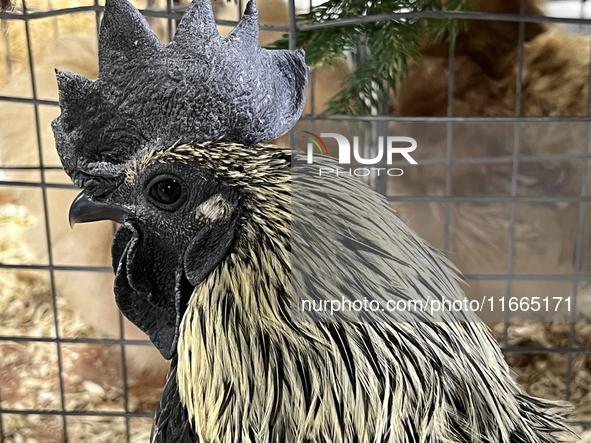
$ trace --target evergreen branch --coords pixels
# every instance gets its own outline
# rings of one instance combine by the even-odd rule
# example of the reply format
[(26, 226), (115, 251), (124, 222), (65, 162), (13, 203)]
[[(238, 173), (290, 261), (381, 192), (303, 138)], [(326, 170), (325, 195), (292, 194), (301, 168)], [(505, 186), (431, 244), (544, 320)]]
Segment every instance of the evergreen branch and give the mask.
[[(380, 97), (387, 96), (389, 87), (395, 92), (397, 83), (406, 76), (408, 59), (417, 61), (420, 57), (420, 49), (426, 38), (433, 42), (440, 42), (445, 36), (452, 45), (460, 31), (460, 22), (455, 19), (410, 19), (399, 19), (329, 27), (302, 31), (298, 33), (297, 45), (306, 49), (307, 64), (317, 67), (331, 64), (335, 58), (346, 58), (349, 53), (355, 54), (363, 44), (368, 50), (367, 58), (358, 62), (356, 70), (345, 79), (341, 90), (328, 102), (326, 112), (333, 114), (370, 114), (381, 108)], [(298, 23), (322, 23), (354, 17), (399, 13), (412, 13), (443, 10), (450, 11), (474, 9), (475, 4), (474, 0), (329, 0), (313, 8), (307, 13), (298, 15)], [(288, 35), (275, 43), (274, 47), (284, 49), (288, 47)]]

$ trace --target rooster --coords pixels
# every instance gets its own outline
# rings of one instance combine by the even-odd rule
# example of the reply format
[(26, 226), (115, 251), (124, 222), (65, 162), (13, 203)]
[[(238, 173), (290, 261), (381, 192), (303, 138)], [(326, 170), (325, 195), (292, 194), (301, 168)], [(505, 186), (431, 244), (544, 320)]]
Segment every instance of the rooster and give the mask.
[(285, 134), (296, 122), (303, 110), (308, 71), (302, 51), (270, 51), (259, 48), (256, 4), (250, 1), (238, 26), (224, 38), (218, 34), (209, 0), (193, 0), (169, 45), (161, 44), (139, 12), (126, 0), (107, 0), (99, 37), (99, 78), (93, 82), (79, 75), (57, 71), (61, 114), (53, 123), (56, 146), (65, 171), (82, 190), (70, 208), (70, 224), (110, 219), (121, 224), (112, 244), (115, 300), (124, 315), (146, 333), (171, 366), (153, 426), (152, 442), (325, 442), (540, 443), (561, 442), (568, 434), (561, 406), (528, 396), (513, 381), (502, 354), (486, 326), (469, 312), (371, 311), (305, 312), (303, 300), (322, 305), (369, 300), (385, 307), (389, 301), (424, 302), (437, 299), (464, 300), (453, 266), (397, 219), (383, 198), (353, 177), (321, 174), (320, 169), (339, 167), (327, 157), (309, 162), (305, 155), (263, 143)]

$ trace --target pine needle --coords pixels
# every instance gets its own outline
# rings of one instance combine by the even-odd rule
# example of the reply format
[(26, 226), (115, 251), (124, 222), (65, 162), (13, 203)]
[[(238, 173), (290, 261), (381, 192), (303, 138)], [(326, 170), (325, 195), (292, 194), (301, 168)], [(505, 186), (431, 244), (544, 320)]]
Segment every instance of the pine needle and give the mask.
[[(302, 30), (298, 33), (297, 44), (306, 50), (306, 59), (308, 64), (315, 67), (332, 64), (335, 58), (346, 58), (348, 53), (355, 54), (361, 46), (367, 48), (367, 54), (357, 62), (357, 68), (345, 79), (341, 89), (328, 103), (325, 112), (331, 114), (368, 115), (382, 112), (384, 97), (388, 97), (388, 89), (395, 91), (397, 84), (406, 77), (408, 60), (417, 61), (420, 57), (420, 47), (425, 41), (440, 42), (445, 38), (453, 46), (463, 21), (444, 18), (417, 19), (413, 18), (398, 18), (365, 23), (348, 24), (317, 29)], [(475, 9), (476, 5), (475, 0), (380, 0), (376, 1), (358, 0), (330, 0), (297, 17), (298, 23), (303, 24), (328, 23), (339, 20), (388, 14), (396, 14)], [(274, 48), (288, 49), (289, 36), (284, 34), (284, 38), (274, 43)]]

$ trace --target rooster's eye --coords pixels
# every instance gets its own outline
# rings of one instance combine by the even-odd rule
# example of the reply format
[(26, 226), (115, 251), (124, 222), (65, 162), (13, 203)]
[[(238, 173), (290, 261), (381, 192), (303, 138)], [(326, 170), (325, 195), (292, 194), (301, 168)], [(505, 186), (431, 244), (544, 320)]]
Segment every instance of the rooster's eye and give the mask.
[(171, 179), (167, 179), (157, 183), (151, 187), (150, 194), (152, 198), (160, 203), (167, 204), (171, 204), (177, 202), (180, 198), (182, 194), (182, 189), (180, 185), (177, 180)]
[(168, 176), (158, 176), (151, 180), (147, 187), (147, 194), (151, 201), (157, 206), (163, 209), (169, 210), (173, 210), (180, 206), (185, 201), (185, 195), (184, 188), (179, 179)]

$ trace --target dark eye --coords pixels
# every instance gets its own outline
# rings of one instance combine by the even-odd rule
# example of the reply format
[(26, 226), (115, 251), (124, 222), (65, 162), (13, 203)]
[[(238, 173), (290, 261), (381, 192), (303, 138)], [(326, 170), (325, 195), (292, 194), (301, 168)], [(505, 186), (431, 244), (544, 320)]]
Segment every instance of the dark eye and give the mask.
[(185, 201), (185, 194), (184, 189), (179, 179), (167, 176), (160, 176), (151, 180), (147, 188), (148, 195), (153, 202), (155, 204), (163, 209), (173, 210), (180, 206)]
[(152, 198), (160, 203), (167, 204), (167, 205), (172, 204), (178, 201), (182, 195), (182, 189), (180, 184), (177, 180), (171, 179), (166, 179), (153, 185), (150, 190), (150, 194)]

